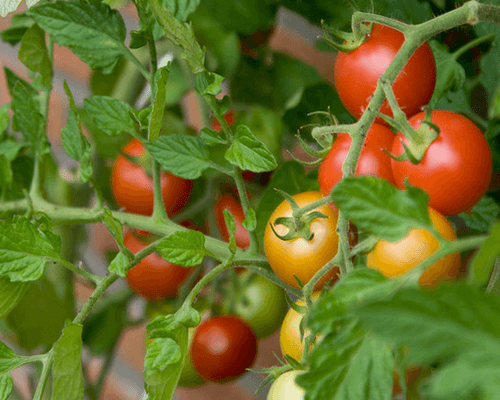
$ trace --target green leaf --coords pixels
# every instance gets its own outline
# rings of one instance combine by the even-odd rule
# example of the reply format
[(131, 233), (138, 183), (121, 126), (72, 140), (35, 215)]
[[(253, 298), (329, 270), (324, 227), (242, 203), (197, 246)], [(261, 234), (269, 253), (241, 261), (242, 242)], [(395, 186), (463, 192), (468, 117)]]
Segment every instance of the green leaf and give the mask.
[(11, 107), (14, 112), (13, 123), (16, 128), (22, 133), (26, 141), (33, 145), (36, 150), (42, 153), (48, 151), (48, 143), (44, 132), (45, 120), (40, 110), (36, 92), (29, 86), (29, 87), (20, 81), (16, 81), (11, 92), (12, 98)]
[(320, 332), (324, 334), (328, 334), (336, 332), (339, 324), (347, 318), (351, 318), (348, 313), (350, 309), (374, 298), (385, 298), (395, 291), (397, 285), (395, 279), (388, 279), (375, 269), (363, 267), (353, 270), (342, 279), (338, 281), (328, 293), (317, 300), (306, 321), (306, 326), (316, 332)]
[(155, 97), (152, 112), (150, 117), (149, 126), (149, 133), (148, 140), (155, 143), (159, 136), (164, 114), (165, 108), (166, 88), (167, 82), (169, 75), (169, 65), (168, 65), (158, 70), (155, 76)]
[(13, 350), (8, 347), (2, 342), (0, 340), (0, 374), (7, 373), (15, 369), (32, 361), (30, 357), (24, 356), (26, 357), (16, 355)]
[(52, 367), (53, 385), (52, 400), (60, 400), (73, 399), (78, 400), (83, 399), (84, 393), (84, 385), (82, 373), (82, 365), (81, 361), (82, 355), (82, 325), (70, 324), (63, 329), (62, 337), (54, 344), (54, 362)]
[(15, 141), (15, 140), (8, 139), (0, 143), (0, 154), (4, 156), (7, 160), (7, 161), (11, 162), (15, 160), (19, 152), (24, 145), (23, 143)]
[(479, 287), (484, 287), (489, 281), (493, 267), (497, 258), (500, 257), (500, 248), (498, 244), (500, 240), (500, 222), (498, 222), (492, 226), (490, 235), (478, 252), (474, 257), (468, 279), (469, 283)]
[(149, 395), (149, 400), (158, 400), (171, 399), (175, 391), (182, 369), (187, 352), (188, 342), (188, 329), (184, 325), (180, 324), (170, 332), (171, 337), (165, 338), (157, 338), (149, 344), (145, 360), (143, 372), (146, 390)]
[(256, 229), (257, 223), (255, 210), (251, 207), (250, 207), (247, 214), (245, 219), (242, 223), (243, 226), (250, 232), (254, 231)]
[[(225, 78), (217, 74), (205, 71), (195, 76), (195, 82), (194, 86), (196, 91), (201, 95), (216, 96), (221, 92), (221, 84), (225, 79)], [(221, 110), (221, 114), (225, 114), (228, 110)]]
[[(438, 365), (438, 373), (431, 376), (430, 389), (435, 398), (447, 398), (470, 399), (473, 393), (486, 393), (492, 389), (491, 384), (492, 380), (499, 381), (500, 361), (500, 302), (498, 298), (483, 293), (472, 287), (457, 283), (452, 285), (443, 285), (432, 291), (410, 288), (401, 290), (391, 298), (377, 301), (364, 305), (356, 310), (355, 314), (378, 335), (394, 344), (404, 344), (408, 346), (408, 360), (411, 364), (422, 365)], [(485, 373), (471, 376), (472, 371), (481, 371), (481, 367)], [(454, 396), (457, 387), (461, 389), (459, 397)]]
[(24, 296), (29, 288), (30, 286), (30, 282), (10, 282), (9, 279), (2, 277), (0, 280), (0, 320), (6, 317)]
[(191, 68), (193, 74), (197, 74), (205, 70), (204, 62), (206, 50), (199, 45), (195, 38), (194, 32), (190, 24), (179, 22), (169, 10), (161, 6), (158, 0), (147, 0), (157, 20), (164, 30), (166, 38), (168, 39), (174, 44), (181, 47), (184, 51), (180, 56), (185, 59)]
[(127, 267), (130, 261), (129, 257), (124, 252), (120, 251), (113, 259), (108, 267), (108, 269), (110, 273), (114, 273), (118, 275), (124, 279), (127, 275)]
[(57, 1), (53, 3), (43, 4), (28, 10), (27, 14), (60, 45), (68, 47), (83, 61), (87, 63), (91, 69), (103, 69), (103, 73), (110, 73), (121, 56), (128, 56), (129, 51), (125, 45), (126, 30), (124, 22), (119, 12), (110, 8), (107, 4), (100, 2), (88, 2), (81, 0), (73, 1)]
[(160, 163), (165, 170), (177, 176), (187, 179), (197, 179), (210, 166), (209, 153), (202, 140), (198, 137), (176, 134), (162, 136), (154, 143), (146, 142), (146, 147), (156, 161)]
[(92, 120), (102, 131), (111, 136), (117, 136), (124, 132), (131, 133), (135, 133), (134, 121), (132, 119), (129, 113), (132, 109), (128, 103), (106, 96), (91, 96), (84, 99), (84, 106), (86, 113), (90, 116)]
[(234, 216), (230, 213), (228, 209), (223, 209), (223, 215), (225, 223), (225, 225), (227, 228), (229, 236), (229, 247), (230, 251), (234, 254), (236, 251), (236, 246), (237, 248), (235, 235), (236, 231), (236, 224)]
[(292, 195), (311, 190), (319, 190), (317, 176), (306, 176), (303, 166), (295, 161), (288, 161), (281, 164), (273, 173), (270, 181), (259, 203), (256, 211), (257, 221), (257, 237), (263, 238), (266, 227), (270, 216), (277, 206), (283, 201), (283, 197), (274, 189), (279, 189)]
[(205, 238), (202, 233), (195, 231), (180, 231), (164, 238), (157, 244), (156, 249), (160, 256), (169, 262), (186, 267), (192, 267), (201, 264), (207, 252), (204, 246), (205, 242)]
[(41, 74), (41, 81), (42, 85), (48, 88), (51, 88), (51, 81), (53, 73), (51, 61), (48, 52), (45, 40), (45, 33), (37, 24), (33, 24), (25, 33), (21, 41), (18, 56), (20, 61), (29, 69)]
[(123, 225), (118, 219), (114, 218), (109, 208), (105, 207), (102, 216), (102, 221), (117, 243), (123, 244)]
[(6, 155), (0, 154), (0, 187), (10, 187), (11, 184), (13, 180), (13, 172), (10, 163), (5, 156)]
[(201, 0), (174, 0), (176, 1), (168, 0), (163, 0), (162, 2), (165, 7), (169, 9), (169, 10), (175, 17), (179, 21), (185, 21), (189, 15), (195, 11), (199, 5)]
[(80, 162), (80, 180), (85, 183), (89, 181), (92, 176), (93, 168), (91, 157), (91, 148), (90, 144), (84, 135), (81, 127), (81, 123), (72, 94), (66, 81), (64, 81), (64, 88), (69, 99), (70, 106), (68, 112), (67, 124), (61, 131), (62, 144), (65, 151), (70, 157)]
[(371, 232), (381, 239), (395, 242), (405, 237), (412, 228), (424, 228), (434, 230), (427, 210), (428, 196), (425, 192), (415, 187), (408, 186), (406, 191), (399, 190), (391, 184), (383, 179), (371, 176), (361, 176), (352, 178), (347, 178), (338, 183), (332, 191), (332, 198), (335, 203), (359, 229)]
[(13, 15), (10, 20), (10, 27), (1, 31), (1, 37), (3, 41), (8, 43), (13, 46), (17, 45), (22, 39), (22, 38), (25, 33), (33, 23), (33, 20), (24, 13), (17, 13)]
[(488, 232), (493, 224), (497, 221), (497, 218), (500, 213), (500, 206), (492, 198), (487, 196), (483, 196), (478, 203), (475, 204), (472, 210), (472, 214), (462, 213), (458, 216), (463, 219), (467, 226), (481, 232)]
[(277, 166), (276, 160), (263, 143), (257, 139), (247, 126), (239, 125), (236, 130), (236, 134), (230, 147), (225, 154), (225, 158), (232, 164), (244, 170), (249, 170), (255, 172), (264, 172), (274, 170)]
[(305, 400), (318, 400), (322, 399), (343, 400), (357, 400), (361, 399), (388, 400), (392, 399), (393, 374), (394, 362), (391, 350), (386, 343), (374, 336), (367, 334), (355, 322), (341, 328), (337, 334), (328, 335), (314, 347), (308, 358), (309, 370), (297, 378), (297, 383), (306, 389)]
[(466, 78), (466, 74), (464, 68), (458, 63), (454, 53), (450, 53), (447, 46), (434, 40), (430, 41), (430, 45), (436, 60), (437, 73), (436, 80), (436, 85), (431, 99), (429, 102), (429, 107), (434, 108), (440, 99), (446, 96), (448, 92), (457, 92), (464, 85)]
[(213, 130), (209, 128), (203, 128), (200, 132), (200, 136), (204, 143), (208, 146), (213, 146), (221, 144), (225, 144), (227, 142), (220, 135), (220, 133)]
[(13, 389), (13, 381), (9, 373), (2, 373), (4, 374), (0, 374), (0, 400), (7, 400), (9, 397)]
[(10, 104), (8, 103), (1, 106), (0, 107), (0, 137), (2, 137), (2, 135), (8, 127), (10, 119), (9, 114)]
[(54, 238), (48, 236), (38, 229), (25, 218), (17, 216), (13, 221), (0, 221), (0, 276), (8, 277), (11, 281), (18, 282), (24, 282), (36, 280), (42, 276), (46, 262), (49, 260), (56, 260), (60, 259), (60, 253), (55, 249), (60, 250), (60, 243), (57, 243)]

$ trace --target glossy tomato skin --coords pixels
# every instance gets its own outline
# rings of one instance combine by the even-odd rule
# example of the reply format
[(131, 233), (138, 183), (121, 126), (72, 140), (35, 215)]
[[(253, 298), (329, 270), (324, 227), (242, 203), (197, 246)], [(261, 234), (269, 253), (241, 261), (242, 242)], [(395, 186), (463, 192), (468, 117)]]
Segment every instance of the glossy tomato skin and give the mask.
[(214, 317), (200, 324), (196, 330), (191, 349), (191, 361), (198, 374), (208, 381), (222, 382), (235, 379), (242, 375), (254, 363), (257, 352), (257, 340), (255, 334), (247, 324), (237, 316), (228, 315)]
[[(153, 178), (147, 175), (143, 167), (135, 164), (120, 154), (115, 161), (112, 171), (112, 190), (115, 200), (119, 206), (123, 207), (129, 212), (144, 215), (151, 215), (153, 211), (154, 197)], [(168, 216), (174, 215), (184, 208), (188, 201), (192, 187), (192, 181), (184, 179), (166, 172), (162, 172), (161, 177), (161, 184), (163, 200)], [(123, 149), (123, 153), (127, 154), (133, 157), (139, 157), (144, 155), (144, 148), (141, 142), (136, 139), (132, 139)]]
[[(378, 176), (394, 184), (394, 180), (391, 167), (391, 158), (382, 149), (389, 151), (391, 150), (395, 135), (390, 129), (383, 125), (374, 122), (368, 131), (355, 172), (355, 176), (366, 175)], [(328, 154), (319, 167), (318, 178), (320, 190), (324, 196), (328, 196), (332, 189), (342, 178), (342, 166), (347, 156), (352, 140), (350, 135), (346, 133), (341, 133), (336, 138)]]
[[(396, 185), (400, 188), (404, 188), (404, 181), (407, 176), (411, 185), (420, 187), (430, 195), (429, 205), (444, 215), (455, 215), (465, 211), (478, 202), (488, 189), (492, 174), (492, 158), (490, 149), (487, 141), (480, 129), (472, 121), (461, 115), (450, 111), (440, 110), (433, 110), (431, 121), (441, 129), (438, 136), (430, 145), (420, 163), (416, 166), (409, 161), (399, 162), (391, 159), (392, 169)], [(399, 132), (394, 141), (391, 153), (395, 155), (402, 154), (403, 149), (401, 141), (408, 143), (405, 137)], [(408, 121), (413, 128), (418, 128), (425, 117), (423, 112), (416, 115)]]
[(293, 370), (284, 373), (279, 376), (272, 384), (268, 393), (267, 400), (303, 400), (305, 397), (305, 389), (301, 387), (295, 382), (295, 378), (305, 371)]
[[(436, 252), (439, 247), (438, 241), (428, 230), (422, 229), (412, 229), (406, 237), (395, 243), (379, 240), (373, 249), (368, 253), (367, 260), (367, 266), (378, 270), (387, 277), (394, 277), (401, 276)], [(418, 281), (421, 286), (433, 286), (443, 281), (454, 279), (458, 273), (460, 265), (460, 253), (453, 253), (436, 262), (423, 273)], [(457, 237), (452, 227), (445, 217), (431, 208), (429, 208), (429, 214), (432, 222), (437, 231), (446, 239), (454, 241)]]
[(223, 210), (226, 209), (233, 215), (236, 225), (235, 237), (237, 246), (242, 249), (247, 249), (250, 245), (250, 235), (249, 233), (242, 224), (245, 218), (243, 209), (239, 201), (229, 194), (225, 194), (217, 200), (215, 206), (216, 222), (223, 238), (227, 242), (229, 242), (230, 236), (224, 220)]
[[(273, 212), (266, 227), (264, 238), (264, 249), (270, 265), (273, 270), (280, 279), (291, 286), (300, 288), (294, 275), (305, 285), (315, 274), (320, 269), (336, 255), (338, 246), (338, 237), (336, 230), (338, 215), (328, 204), (314, 210), (324, 214), (329, 218), (316, 218), (310, 225), (310, 231), (314, 234), (312, 240), (308, 241), (300, 237), (292, 240), (286, 241), (277, 237), (270, 227), (271, 222), (275, 230), (280, 235), (284, 235), (289, 232), (286, 226), (280, 224), (274, 225), (275, 220), (280, 217), (292, 217), (292, 210), (288, 202), (284, 200)], [(320, 191), (309, 191), (292, 196), (300, 208), (323, 198)], [(333, 268), (316, 284), (314, 290), (319, 290), (329, 281), (336, 278), (339, 271), (338, 268)]]
[[(156, 252), (150, 254), (139, 263), (129, 270), (126, 277), (127, 282), (132, 291), (144, 297), (149, 301), (156, 302), (163, 299), (176, 297), (180, 287), (187, 279), (194, 268), (185, 268), (168, 262), (161, 258)], [(129, 231), (124, 234), (124, 244), (134, 255), (150, 244), (140, 240)]]
[[(389, 27), (378, 24), (374, 24), (369, 38), (359, 48), (347, 53), (341, 52), (337, 53), (334, 69), (334, 76), (335, 86), (344, 107), (358, 120), (366, 108), (376, 88), (378, 80), (390, 64), (404, 42), (404, 35), (399, 31)], [(392, 88), (399, 105), (408, 118), (419, 112), (422, 106), (427, 105), (434, 91), (436, 79), (436, 63), (431, 49), (428, 43), (424, 43), (414, 53), (396, 79)], [(394, 116), (386, 100), (382, 106), (380, 112), (389, 116)]]
[[(258, 338), (267, 337), (276, 331), (281, 325), (288, 308), (285, 295), (283, 289), (269, 280), (257, 274), (249, 284), (242, 289), (242, 293), (233, 306), (233, 312), (248, 323)], [(242, 282), (246, 281), (251, 274), (248, 270), (238, 276), (238, 279)]]

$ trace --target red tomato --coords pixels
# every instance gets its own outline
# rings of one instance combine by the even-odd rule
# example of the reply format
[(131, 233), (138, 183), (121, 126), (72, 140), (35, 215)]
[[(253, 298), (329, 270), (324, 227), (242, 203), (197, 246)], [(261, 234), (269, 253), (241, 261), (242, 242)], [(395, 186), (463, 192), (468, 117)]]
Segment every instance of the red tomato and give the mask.
[[(232, 126), (235, 122), (235, 115), (234, 111), (228, 111), (224, 116), (224, 118), (228, 125)], [(222, 130), (222, 126), (218, 120), (214, 118), (212, 121), (211, 125), (211, 129), (215, 130), (215, 131), (219, 132)]]
[[(128, 271), (126, 278), (128, 284), (132, 291), (144, 297), (148, 300), (154, 302), (167, 298), (173, 298), (177, 296), (178, 290), (188, 277), (194, 268), (187, 268), (170, 263), (163, 259), (157, 253), (153, 253), (146, 256), (143, 260)], [(124, 235), (124, 244), (134, 255), (151, 243), (141, 241), (135, 237), (133, 233), (129, 231)]]
[(207, 380), (214, 381), (226, 381), (234, 379), (243, 374), (247, 368), (251, 367), (256, 358), (257, 348), (257, 340), (255, 334), (247, 324), (239, 318), (235, 316), (219, 316), (210, 319), (200, 324), (196, 330), (193, 340), (191, 350), (191, 359), (194, 367), (201, 376)]
[[(335, 86), (341, 100), (348, 111), (359, 120), (376, 88), (378, 79), (385, 71), (404, 42), (404, 34), (397, 30), (380, 24), (374, 24), (369, 39), (356, 49), (347, 53), (341, 52), (337, 53), (334, 69)], [(400, 108), (410, 117), (420, 111), (421, 107), (428, 103), (433, 93), (436, 80), (436, 66), (434, 56), (428, 43), (424, 43), (417, 49), (398, 76), (392, 87)], [(385, 100), (381, 108), (380, 112), (392, 117), (392, 111)]]
[[(465, 211), (477, 203), (486, 192), (488, 188), (492, 174), (492, 157), (488, 143), (480, 129), (473, 122), (461, 115), (450, 111), (440, 110), (433, 110), (431, 121), (440, 128), (440, 134), (430, 145), (420, 163), (416, 166), (409, 161), (399, 162), (391, 160), (392, 169), (396, 185), (400, 188), (404, 188), (404, 180), (407, 176), (410, 183), (423, 189), (430, 195), (430, 206), (444, 215), (455, 215)], [(392, 154), (398, 155), (403, 152), (401, 141), (408, 143), (402, 134), (398, 133), (392, 147)], [(425, 117), (423, 112), (416, 115), (408, 121), (413, 128), (418, 128)]]
[[(142, 166), (133, 163), (121, 155), (115, 161), (112, 172), (112, 191), (117, 204), (124, 208), (129, 212), (144, 215), (151, 215), (153, 211), (154, 197), (152, 177), (148, 176)], [(163, 200), (168, 215), (171, 216), (183, 209), (189, 198), (192, 187), (192, 181), (184, 179), (164, 171), (161, 175), (161, 184)], [(125, 146), (123, 150), (124, 153), (134, 157), (139, 157), (144, 155), (144, 149), (142, 144), (139, 140), (134, 139)]]
[(224, 240), (228, 243), (230, 236), (224, 220), (223, 210), (226, 209), (232, 214), (235, 219), (236, 225), (236, 231), (235, 236), (237, 247), (244, 249), (250, 246), (250, 236), (248, 231), (243, 227), (242, 223), (245, 218), (244, 212), (239, 202), (232, 196), (228, 194), (224, 194), (215, 204), (216, 218), (216, 222)]
[[(371, 175), (380, 177), (394, 184), (391, 166), (391, 158), (381, 150), (383, 149), (390, 150), (395, 136), (393, 132), (387, 127), (377, 123), (373, 123), (369, 130), (356, 168), (355, 175)], [(336, 138), (327, 156), (321, 164), (318, 173), (319, 186), (323, 196), (327, 196), (335, 185), (342, 179), (342, 166), (347, 156), (351, 143), (351, 136), (346, 133), (341, 133)]]

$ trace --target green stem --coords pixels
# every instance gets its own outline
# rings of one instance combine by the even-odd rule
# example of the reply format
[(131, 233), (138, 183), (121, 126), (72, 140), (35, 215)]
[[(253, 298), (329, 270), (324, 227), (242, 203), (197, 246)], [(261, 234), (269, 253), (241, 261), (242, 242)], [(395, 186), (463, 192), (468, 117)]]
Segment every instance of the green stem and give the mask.
[(486, 289), (485, 292), (495, 294), (495, 295), (500, 297), (500, 257), (498, 257), (495, 262), (491, 276)]
[(154, 194), (154, 198), (153, 219), (159, 223), (163, 223), (169, 220), (163, 201), (162, 191), (161, 184), (161, 165), (157, 161), (153, 159), (153, 176)]
[(33, 400), (42, 400), (43, 395), (48, 379), (50, 371), (54, 358), (54, 353), (52, 348), (47, 354), (45, 359), (43, 362), (43, 367), (41, 375), (34, 395)]
[[(236, 168), (237, 172), (233, 176), (236, 184), (241, 205), (244, 212), (245, 218), (248, 217), (250, 210), (250, 205), (247, 193), (240, 169)], [(250, 243), (249, 252), (253, 254), (258, 254), (259, 250), (259, 244), (257, 234), (255, 230), (249, 232), (250, 238)]]
[(89, 298), (84, 304), (81, 309), (76, 316), (73, 321), (74, 324), (82, 324), (85, 319), (89, 314), (92, 308), (98, 300), (101, 295), (105, 292), (107, 288), (119, 278), (119, 276), (115, 274), (109, 274), (101, 281)]
[(467, 43), (458, 49), (453, 53), (453, 58), (456, 60), (462, 55), (469, 50), (475, 47), (484, 42), (488, 41), (492, 41), (495, 39), (496, 35), (495, 34), (492, 34), (477, 38)]
[(129, 60), (136, 66), (147, 81), (151, 82), (151, 76), (149, 72), (146, 69), (138, 58), (132, 53), (128, 47), (124, 46), (125, 50), (125, 55), (128, 60)]
[(102, 278), (97, 276), (82, 269), (76, 267), (71, 263), (63, 259), (58, 259), (53, 261), (56, 262), (62, 265), (71, 271), (84, 277), (95, 284), (95, 285), (99, 285), (99, 284), (102, 280)]

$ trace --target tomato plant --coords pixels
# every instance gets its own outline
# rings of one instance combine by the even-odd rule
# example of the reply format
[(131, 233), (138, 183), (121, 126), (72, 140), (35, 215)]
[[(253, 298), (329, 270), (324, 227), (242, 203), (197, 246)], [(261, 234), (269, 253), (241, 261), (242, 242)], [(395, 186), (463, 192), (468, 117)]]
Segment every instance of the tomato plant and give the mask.
[[(392, 183), (394, 182), (391, 166), (391, 159), (382, 149), (389, 151), (392, 147), (395, 135), (390, 129), (383, 125), (377, 123), (373, 123), (367, 133), (363, 148), (356, 168), (355, 175), (372, 175), (380, 177)], [(348, 153), (352, 141), (350, 135), (346, 133), (341, 133), (336, 138), (328, 154), (319, 167), (318, 176), (320, 189), (323, 195), (327, 196), (335, 185), (342, 179), (342, 166)]]
[[(428, 230), (422, 229), (412, 229), (406, 237), (395, 243), (382, 240), (378, 241), (374, 249), (369, 252), (367, 259), (367, 265), (378, 270), (385, 275), (389, 277), (394, 277), (402, 275), (422, 262), (437, 250), (439, 246), (439, 242)], [(440, 260), (435, 263), (424, 272), (419, 279), (419, 284), (423, 286), (435, 285), (440, 282), (452, 279), (457, 276), (460, 266), (460, 254), (453, 253)], [(455, 232), (450, 224), (445, 217), (433, 209), (429, 207), (429, 214), (432, 223), (436, 230), (447, 240), (454, 240), (457, 238)]]
[[(431, 143), (420, 163), (415, 165), (408, 161), (400, 162), (395, 160), (391, 161), (395, 182), (398, 187), (403, 188), (406, 177), (412, 185), (420, 187), (430, 195), (430, 206), (445, 215), (454, 215), (466, 211), (480, 200), (487, 190), (491, 179), (492, 171), (492, 161), (491, 152), (487, 141), (480, 129), (471, 121), (465, 117), (454, 112), (442, 110), (433, 110), (430, 121), (440, 129), (438, 137)], [(402, 134), (398, 133), (394, 141), (391, 153), (397, 156), (404, 151), (401, 142), (408, 143)], [(410, 125), (415, 129), (421, 126), (421, 122), (425, 117), (425, 113), (419, 113), (409, 120)]]
[[(143, 260), (128, 271), (126, 278), (128, 285), (134, 292), (143, 296), (150, 301), (159, 301), (166, 298), (172, 298), (177, 296), (179, 288), (187, 279), (189, 275), (193, 272), (193, 268), (187, 268), (167, 262), (156, 253), (152, 253), (147, 256)], [(135, 254), (151, 243), (144, 239), (144, 241), (134, 235), (131, 231), (127, 231), (124, 237), (124, 245)]]
[(226, 305), (227, 310), (232, 306), (234, 314), (238, 316), (247, 322), (256, 334), (257, 338), (261, 338), (269, 336), (279, 328), (287, 311), (287, 305), (285, 295), (283, 289), (269, 280), (258, 275), (253, 277), (250, 283), (244, 284), (252, 275), (249, 271), (239, 274), (238, 279), (243, 286), (241, 292), (236, 294), (237, 298), (234, 304)]
[(257, 340), (255, 334), (247, 324), (237, 316), (218, 316), (210, 319), (199, 325), (195, 333), (191, 349), (191, 357), (193, 365), (197, 372), (205, 379), (211, 381), (226, 381), (235, 379), (243, 374), (247, 368), (251, 366), (255, 360), (257, 349)]
[[(309, 228), (313, 236), (310, 241), (300, 237), (290, 240), (283, 240), (275, 234), (284, 235), (289, 231), (285, 225), (275, 223), (276, 219), (283, 217), (291, 217), (292, 209), (288, 201), (283, 201), (274, 211), (271, 215), (264, 236), (264, 247), (270, 266), (279, 278), (291, 286), (298, 288), (299, 286), (295, 278), (296, 277), (304, 284), (308, 283), (315, 273), (337, 254), (338, 236), (336, 232), (337, 214), (332, 208), (327, 205), (315, 209), (328, 217), (326, 218), (317, 218), (311, 222)], [(322, 198), (321, 191), (311, 191), (294, 195), (293, 198), (299, 207), (303, 207)], [(329, 281), (337, 277), (338, 269), (333, 267), (315, 286), (315, 290), (319, 290)], [(270, 228), (272, 223), (276, 233)]]
[(295, 380), (296, 376), (301, 374), (304, 371), (297, 370), (293, 370), (284, 373), (279, 376), (272, 384), (268, 393), (267, 400), (303, 400), (305, 397), (305, 390), (296, 383)]
[[(147, 215), (151, 215), (153, 211), (154, 198), (153, 191), (153, 178), (147, 174), (143, 166), (135, 164), (124, 156), (120, 154), (115, 161), (113, 167), (111, 184), (114, 197), (118, 205), (125, 208), (129, 212)], [(192, 182), (174, 175), (168, 172), (163, 172), (161, 176), (161, 184), (163, 200), (167, 213), (171, 216), (181, 211), (188, 202), (192, 187)], [(140, 157), (144, 156), (144, 148), (141, 142), (136, 139), (132, 139), (123, 149), (123, 153), (132, 157)]]
[[(404, 34), (393, 28), (375, 23), (367, 40), (355, 50), (348, 52), (339, 52), (335, 60), (334, 71), (335, 86), (342, 102), (346, 108), (355, 118), (359, 119), (366, 108), (377, 86), (378, 80), (392, 61), (404, 42)], [(436, 63), (430, 46), (425, 42), (414, 53), (408, 61), (392, 85), (392, 89), (400, 107), (405, 113), (408, 118), (419, 112), (422, 106), (427, 105), (434, 91), (436, 79)], [(379, 111), (389, 116), (394, 116), (386, 100)]]
[[(303, 316), (292, 308), (290, 308), (283, 320), (280, 331), (280, 347), (283, 356), (287, 355), (299, 361), (301, 360), (304, 346), (304, 338), (301, 339), (300, 328), (300, 324)], [(295, 303), (299, 306), (305, 306), (305, 300), (299, 300)], [(309, 331), (305, 330), (304, 335), (308, 335)]]
[(236, 225), (235, 237), (237, 246), (244, 249), (250, 246), (250, 236), (248, 231), (244, 227), (242, 223), (244, 221), (245, 217), (242, 206), (234, 197), (229, 194), (224, 194), (219, 198), (215, 204), (215, 212), (217, 225), (224, 240), (228, 242), (230, 238), (228, 229), (227, 229), (224, 218), (223, 210), (228, 210), (234, 217)]

